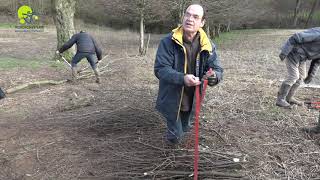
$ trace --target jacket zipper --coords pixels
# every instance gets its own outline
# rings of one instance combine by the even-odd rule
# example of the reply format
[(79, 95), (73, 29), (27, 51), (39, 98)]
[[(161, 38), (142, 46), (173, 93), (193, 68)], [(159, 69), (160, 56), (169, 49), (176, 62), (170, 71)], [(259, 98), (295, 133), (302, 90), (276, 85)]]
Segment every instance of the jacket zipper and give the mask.
[[(187, 71), (187, 55), (185, 47), (177, 40), (174, 37), (173, 39), (174, 41), (183, 48), (184, 53), (185, 57), (184, 73), (185, 75)], [(176, 121), (178, 121), (180, 113), (180, 112), (182, 101), (183, 96), (184, 92), (184, 86), (183, 86), (181, 91), (181, 95), (179, 104), (179, 108), (178, 109)], [(199, 54), (197, 55), (201, 56), (200, 55), (203, 50), (200, 50)], [(200, 72), (199, 73), (200, 75)]]
[[(181, 44), (178, 40), (174, 39), (175, 42), (183, 48), (184, 54), (185, 55), (184, 62), (185, 60), (184, 69), (184, 74), (186, 74), (187, 70), (187, 56), (185, 47)], [(184, 85), (181, 90), (181, 94), (179, 103), (179, 107), (178, 109), (176, 121), (178, 121), (180, 113), (180, 112), (182, 101), (183, 96), (184, 92)]]

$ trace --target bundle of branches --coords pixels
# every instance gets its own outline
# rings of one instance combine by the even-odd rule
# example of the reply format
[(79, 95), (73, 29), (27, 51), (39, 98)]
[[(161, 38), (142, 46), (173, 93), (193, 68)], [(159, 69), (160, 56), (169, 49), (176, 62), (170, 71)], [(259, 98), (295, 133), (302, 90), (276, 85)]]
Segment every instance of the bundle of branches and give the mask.
[[(164, 119), (153, 109), (154, 106), (153, 101), (154, 93), (148, 96), (147, 89), (127, 88), (120, 88), (116, 91), (106, 92), (102, 101), (107, 102), (98, 108), (92, 107), (86, 107), (86, 112), (82, 109), (70, 112), (62, 112), (62, 114), (44, 118), (41, 123), (35, 124), (46, 124), (48, 128), (63, 127), (69, 138), (65, 143), (79, 146), (82, 151), (77, 153), (80, 157), (88, 159), (81, 164), (85, 167), (87, 173), (79, 175), (78, 179), (89, 179), (94, 177), (104, 179), (110, 178), (119, 179), (193, 179), (193, 163), (194, 147), (191, 140), (195, 137), (190, 133), (182, 143), (177, 146), (169, 146), (166, 144), (163, 136), (166, 128)], [(199, 173), (199, 178), (203, 179), (207, 178), (218, 179), (240, 179), (244, 177), (240, 170), (243, 163), (244, 163), (242, 155), (224, 152), (214, 151), (203, 144), (200, 148)], [(47, 155), (41, 154), (38, 159), (43, 159)], [(57, 148), (66, 146), (60, 144)], [(54, 152), (64, 151), (59, 149)]]

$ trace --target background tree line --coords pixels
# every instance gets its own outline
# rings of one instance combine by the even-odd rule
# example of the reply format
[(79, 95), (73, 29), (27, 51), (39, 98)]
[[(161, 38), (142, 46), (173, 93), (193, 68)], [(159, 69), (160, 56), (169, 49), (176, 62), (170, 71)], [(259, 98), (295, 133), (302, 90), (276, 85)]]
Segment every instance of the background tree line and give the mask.
[[(228, 27), (232, 29), (249, 28), (301, 28), (317, 26), (320, 21), (320, 13), (319, 0), (224, 0), (199, 0), (208, 10), (207, 18), (211, 29), (215, 27), (218, 28), (220, 23), (222, 31)], [(73, 0), (76, 2), (75, 7), (75, 17), (89, 23), (97, 24), (115, 28), (127, 28), (139, 30), (140, 26), (141, 12), (143, 11), (144, 24), (146, 32), (164, 33), (176, 26), (180, 20), (186, 5), (193, 0), (99, 0)], [(17, 8), (22, 5), (28, 4), (40, 13), (44, 15), (47, 23), (52, 23), (52, 0), (0, 0), (0, 15), (7, 16), (8, 21), (15, 20)], [(4, 17), (0, 20), (4, 21)]]
[(62, 45), (74, 32), (74, 18), (79, 19), (86, 23), (95, 24), (116, 28), (125, 28), (138, 31), (140, 32), (140, 42), (139, 53), (143, 55), (146, 51), (144, 33), (166, 33), (176, 26), (180, 23), (187, 5), (193, 2), (200, 3), (205, 7), (207, 16), (206, 29), (207, 33), (211, 37), (219, 36), (220, 32), (229, 31), (233, 29), (268, 28), (306, 28), (318, 25), (320, 21), (319, 0), (220, 0), (118, 0), (51, 0), (14, 0), (8, 1), (4, 0), (0, 0), (0, 20), (8, 22), (17, 22), (17, 9), (23, 5), (29, 5), (39, 14), (43, 22), (56, 25), (58, 38), (58, 47)]

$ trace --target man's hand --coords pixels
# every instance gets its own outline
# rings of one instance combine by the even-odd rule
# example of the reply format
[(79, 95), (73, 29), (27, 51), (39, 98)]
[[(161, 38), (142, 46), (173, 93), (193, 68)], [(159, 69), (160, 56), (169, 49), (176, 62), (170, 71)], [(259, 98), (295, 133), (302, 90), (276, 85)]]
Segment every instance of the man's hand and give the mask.
[(210, 68), (203, 77), (203, 79), (209, 79), (207, 78), (213, 75), (215, 76), (215, 72), (211, 69), (213, 68)]
[(282, 53), (281, 54), (280, 52), (279, 57), (282, 62), (286, 57), (286, 55)]
[(58, 49), (56, 52), (57, 55), (60, 55), (61, 54)]
[(304, 83), (307, 84), (308, 84), (312, 81), (312, 77), (311, 76), (307, 76), (307, 77), (308, 78), (304, 79)]
[(191, 74), (188, 74), (184, 76), (184, 84), (189, 87), (194, 86), (200, 85), (201, 83), (201, 82), (198, 77), (195, 77), (195, 76)]

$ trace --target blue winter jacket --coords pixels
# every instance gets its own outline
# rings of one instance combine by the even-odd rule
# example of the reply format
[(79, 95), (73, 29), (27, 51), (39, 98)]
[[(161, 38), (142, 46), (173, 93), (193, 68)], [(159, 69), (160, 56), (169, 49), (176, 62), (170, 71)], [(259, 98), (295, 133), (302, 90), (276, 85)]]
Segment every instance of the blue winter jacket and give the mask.
[(300, 32), (296, 33), (289, 38), (286, 42), (281, 49), (281, 53), (287, 56), (291, 53), (292, 56), (291, 61), (293, 61), (298, 64), (297, 60), (303, 61), (308, 60), (319, 59), (320, 57), (320, 27), (316, 27), (316, 28), (307, 29), (307, 30)]
[[(178, 27), (165, 37), (161, 41), (159, 45), (155, 60), (154, 69), (155, 76), (159, 79), (159, 90), (156, 105), (157, 110), (162, 113), (164, 117), (169, 118), (178, 118), (180, 110), (182, 98), (182, 94), (184, 91), (184, 76), (187, 72), (187, 59), (186, 50), (183, 44), (183, 31), (182, 27)], [(199, 61), (199, 67), (197, 71), (199, 72), (199, 79), (202, 79), (203, 75), (211, 68), (215, 72), (217, 77), (218, 83), (222, 80), (223, 73), (223, 69), (220, 65), (220, 61), (215, 50), (215, 46), (211, 42), (204, 31), (201, 29), (199, 30), (200, 36), (200, 44), (201, 48), (200, 53), (198, 57)]]

